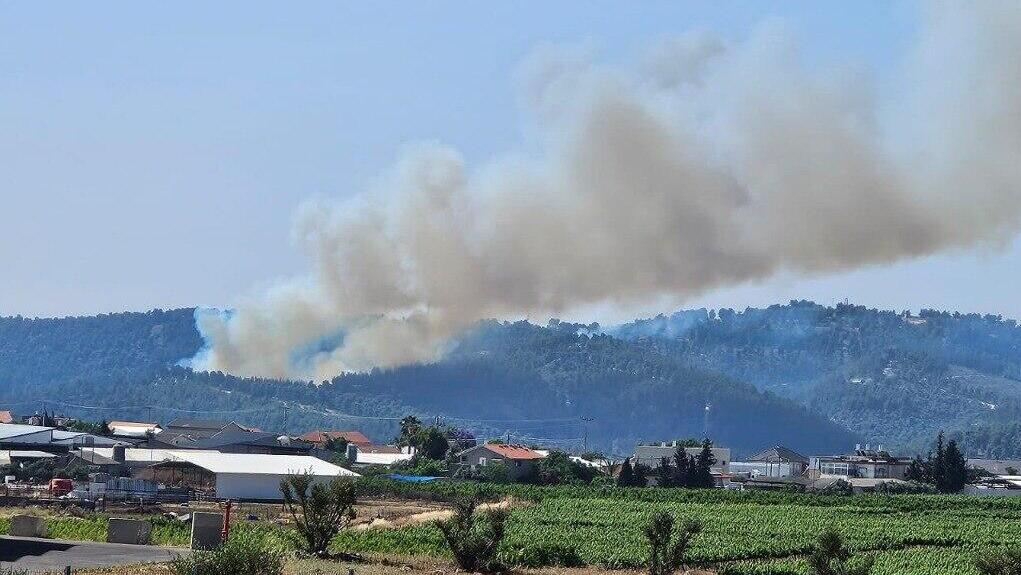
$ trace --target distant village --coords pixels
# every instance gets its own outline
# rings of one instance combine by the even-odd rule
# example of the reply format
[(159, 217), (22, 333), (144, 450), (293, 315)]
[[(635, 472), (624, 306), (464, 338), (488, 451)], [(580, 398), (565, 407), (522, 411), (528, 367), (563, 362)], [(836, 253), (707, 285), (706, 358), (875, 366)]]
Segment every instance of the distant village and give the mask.
[[(637, 444), (629, 457), (613, 459), (598, 453), (574, 453), (495, 440), (479, 440), (466, 430), (438, 425), (426, 425), (412, 415), (400, 420), (400, 436), (379, 444), (357, 430), (312, 430), (297, 436), (258, 429), (237, 421), (181, 418), (164, 423), (137, 421), (86, 422), (46, 413), (20, 417), (0, 410), (0, 473), (4, 474), (0, 495), (30, 498), (61, 498), (93, 504), (117, 501), (182, 501), (195, 500), (280, 501), (280, 480), (301, 472), (320, 478), (378, 476), (409, 482), (456, 481), (523, 482), (542, 484), (576, 483), (628, 487), (695, 487), (740, 490), (775, 490), (849, 494), (865, 492), (959, 492), (972, 495), (1021, 496), (1021, 460), (962, 459), (952, 444), (945, 450), (949, 459), (961, 458), (959, 477), (946, 479), (957, 484), (945, 490), (931, 469), (951, 469), (954, 465), (939, 461), (931, 465), (919, 459), (891, 454), (881, 446), (857, 445), (841, 454), (807, 456), (780, 445), (766, 446), (757, 453), (734, 460), (730, 449), (702, 439)], [(937, 458), (945, 454), (941, 438)]]

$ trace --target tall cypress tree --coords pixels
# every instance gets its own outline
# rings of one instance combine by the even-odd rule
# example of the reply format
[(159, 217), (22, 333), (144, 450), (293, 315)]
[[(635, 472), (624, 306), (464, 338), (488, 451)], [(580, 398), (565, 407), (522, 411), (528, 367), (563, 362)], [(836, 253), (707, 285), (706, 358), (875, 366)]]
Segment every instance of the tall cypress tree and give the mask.
[(707, 438), (703, 440), (701, 451), (695, 459), (695, 468), (692, 486), (696, 487), (709, 488), (714, 486), (714, 481), (711, 472), (711, 466), (717, 462), (712, 451), (712, 442)]
[(690, 486), (691, 476), (691, 469), (689, 465), (689, 458), (683, 445), (678, 445), (674, 455), (674, 477), (673, 482), (675, 486), (682, 487)]
[(670, 460), (666, 457), (662, 457), (658, 466), (655, 470), (655, 475), (657, 479), (657, 485), (660, 487), (669, 487), (673, 486), (673, 469), (670, 465)]
[(950, 440), (944, 452), (944, 460), (943, 464), (944, 474), (941, 491), (947, 493), (954, 493), (962, 490), (967, 482), (967, 468), (965, 459), (955, 440)]
[(626, 458), (622, 466), (617, 479), (617, 485), (621, 487), (631, 487), (636, 485), (636, 481), (631, 463), (630, 458)]

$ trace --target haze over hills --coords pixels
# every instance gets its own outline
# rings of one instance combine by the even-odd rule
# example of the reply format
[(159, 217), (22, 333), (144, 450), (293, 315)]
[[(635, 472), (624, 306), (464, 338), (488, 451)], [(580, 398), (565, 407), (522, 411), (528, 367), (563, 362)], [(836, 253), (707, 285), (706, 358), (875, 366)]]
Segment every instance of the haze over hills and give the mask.
[(475, 430), (481, 436), (508, 435), (519, 441), (580, 448), (587, 433), (589, 446), (620, 454), (627, 453), (636, 441), (665, 440), (708, 433), (716, 440), (745, 453), (780, 442), (807, 452), (839, 451), (864, 441), (915, 451), (924, 449), (940, 427), (958, 436), (972, 453), (999, 456), (1018, 455), (1020, 431), (1015, 421), (1021, 409), (1021, 331), (1012, 319), (922, 311), (917, 317), (847, 305), (826, 307), (807, 302), (742, 311), (688, 310), (607, 329), (552, 320), (548, 325), (487, 321), (476, 325), (437, 363), (347, 374), (316, 384), (198, 372), (178, 364), (203, 348), (191, 309), (56, 319), (0, 318), (0, 406), (24, 413), (46, 408), (88, 418), (170, 418), (193, 412), (239, 419), (259, 427), (297, 432), (323, 426), (360, 428), (380, 440), (390, 439), (399, 417), (412, 412)]

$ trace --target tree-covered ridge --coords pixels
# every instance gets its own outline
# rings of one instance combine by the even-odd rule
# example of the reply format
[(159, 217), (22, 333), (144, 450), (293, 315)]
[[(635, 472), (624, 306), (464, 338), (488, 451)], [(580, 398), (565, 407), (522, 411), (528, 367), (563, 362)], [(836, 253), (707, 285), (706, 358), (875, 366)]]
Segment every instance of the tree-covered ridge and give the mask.
[[(485, 436), (510, 436), (521, 441), (578, 447), (587, 430), (590, 446), (627, 454), (636, 442), (701, 434), (706, 421), (704, 407), (710, 402), (709, 432), (720, 442), (748, 452), (779, 441), (810, 451), (843, 449), (857, 438), (802, 407), (700, 366), (694, 367), (655, 348), (596, 333), (579, 333), (575, 326), (553, 322), (547, 328), (525, 323), (486, 322), (462, 339), (446, 359), (437, 363), (346, 375), (318, 384), (235, 377), (219, 373), (199, 373), (176, 365), (180, 359), (192, 356), (201, 345), (192, 323), (192, 310), (49, 320), (6, 319), (0, 366), (0, 403), (26, 413), (49, 406), (92, 418), (174, 418), (184, 410), (220, 412), (262, 428), (300, 431), (321, 427), (360, 427), (379, 441), (394, 436), (397, 422), (387, 419), (410, 413), (451, 418), (452, 423), (471, 427)], [(103, 408), (87, 410), (66, 404)]]
[(827, 307), (803, 301), (761, 309), (750, 308), (743, 312), (694, 310), (634, 322), (613, 330), (615, 335), (654, 347), (801, 402), (872, 441), (904, 448), (921, 448), (939, 428), (955, 429), (964, 436), (961, 443), (974, 454), (1009, 456), (1021, 453), (1005, 436), (1021, 411), (1021, 330), (1014, 321), (991, 315), (963, 314), (923, 310), (917, 316), (850, 305)]

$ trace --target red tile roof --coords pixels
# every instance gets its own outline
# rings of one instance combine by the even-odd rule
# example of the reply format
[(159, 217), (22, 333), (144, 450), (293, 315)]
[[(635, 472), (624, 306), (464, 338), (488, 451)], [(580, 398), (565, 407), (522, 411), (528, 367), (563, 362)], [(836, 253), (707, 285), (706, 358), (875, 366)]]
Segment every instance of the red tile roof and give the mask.
[(371, 442), (365, 435), (358, 431), (326, 431), (316, 430), (302, 435), (299, 439), (313, 443), (321, 444), (326, 442), (327, 439), (338, 439), (342, 438), (357, 446), (370, 445)]
[(543, 459), (542, 455), (533, 450), (521, 445), (511, 444), (486, 444), (485, 448), (506, 458), (512, 460), (526, 460)]
[(0, 423), (7, 424), (11, 424), (14, 422), (12, 413), (9, 411), (0, 411)]

